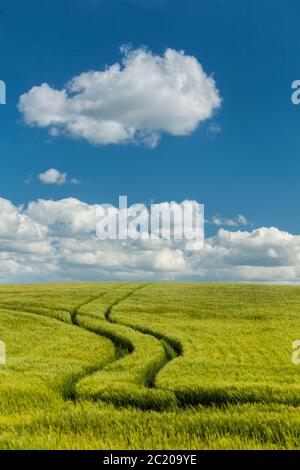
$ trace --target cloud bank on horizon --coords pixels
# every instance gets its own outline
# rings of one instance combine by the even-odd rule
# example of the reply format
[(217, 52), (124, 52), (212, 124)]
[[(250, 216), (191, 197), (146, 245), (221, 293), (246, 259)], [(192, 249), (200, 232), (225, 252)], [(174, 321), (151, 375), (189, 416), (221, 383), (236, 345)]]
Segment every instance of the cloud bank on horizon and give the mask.
[(16, 207), (10, 200), (0, 199), (0, 283), (82, 280), (184, 280), (284, 282), (300, 282), (300, 236), (291, 234), (272, 227), (268, 228), (264, 227), (250, 231), (242, 230), (232, 231), (220, 228), (216, 236), (208, 238), (203, 249), (196, 252), (183, 251), (174, 241), (149, 240), (111, 241), (99, 241), (95, 235), (99, 205), (88, 204), (73, 198), (58, 200), (41, 200), (34, 201), (25, 206)]
[(61, 134), (76, 138), (82, 138), (93, 144), (126, 144), (139, 143), (154, 148), (162, 135), (182, 136), (191, 134), (201, 123), (210, 118), (221, 105), (221, 98), (214, 79), (205, 73), (202, 66), (195, 57), (187, 55), (182, 51), (167, 49), (161, 57), (144, 47), (133, 50), (126, 45), (120, 49), (123, 55), (122, 64), (116, 63), (101, 71), (89, 71), (76, 76), (61, 90), (54, 89), (47, 82), (34, 87), (20, 97), (18, 106), (26, 125), (48, 128), (51, 135), (56, 136)]

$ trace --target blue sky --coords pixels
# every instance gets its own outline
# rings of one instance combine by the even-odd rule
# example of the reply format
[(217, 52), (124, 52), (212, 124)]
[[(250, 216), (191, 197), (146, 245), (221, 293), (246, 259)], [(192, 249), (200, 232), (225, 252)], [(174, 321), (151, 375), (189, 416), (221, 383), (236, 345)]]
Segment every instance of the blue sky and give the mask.
[[(291, 0), (287, 2), (267, 0), (120, 0), (62, 0), (20, 2), (16, 0), (1, 0), (0, 5), (0, 32), (1, 54), (0, 78), (7, 83), (7, 106), (0, 106), (1, 197), (18, 205), (41, 198), (55, 200), (72, 196), (90, 204), (105, 202), (116, 203), (119, 194), (127, 194), (131, 203), (140, 202), (194, 199), (205, 204), (207, 217), (218, 213), (230, 219), (241, 213), (257, 227), (274, 227), (293, 233), (300, 233), (300, 223), (297, 213), (299, 195), (300, 108), (291, 104), (291, 82), (300, 77), (299, 1)], [(162, 55), (166, 48), (183, 51), (199, 61), (208, 75), (212, 74), (223, 101), (220, 109), (189, 135), (179, 136), (164, 134), (155, 149), (143, 145), (94, 145), (83, 139), (49, 136), (48, 130), (26, 125), (17, 107), (20, 96), (45, 82), (58, 91), (74, 76), (92, 70), (100, 70), (122, 60), (120, 45), (130, 43), (134, 49), (145, 44), (154, 54)], [(50, 168), (55, 168), (81, 181), (80, 185), (44, 185), (37, 176)], [(221, 132), (211, 138), (209, 127), (212, 123), (220, 126)], [(213, 233), (213, 226), (207, 226), (207, 235)]]
[[(205, 203), (207, 214), (218, 212), (231, 216), (241, 212), (258, 225), (276, 225), (283, 229), (299, 231), (299, 220), (295, 215), (300, 187), (298, 182), (300, 137), (298, 130), (300, 110), (290, 104), (290, 85), (299, 75), (300, 66), (299, 41), (299, 18), (295, 12), (299, 7), (297, 2), (213, 0), (191, 1), (119, 1), (71, 0), (44, 2), (1, 1), (1, 79), (6, 80), (8, 92), (8, 106), (0, 108), (1, 130), (0, 150), (2, 155), (0, 181), (2, 196), (19, 203), (40, 197), (60, 198), (71, 195), (89, 202), (103, 201), (114, 202), (119, 194), (127, 194), (132, 202), (140, 201), (194, 198)], [(93, 146), (84, 141), (63, 138), (49, 139), (46, 130), (32, 129), (22, 125), (17, 106), (18, 98), (33, 86), (46, 82), (59, 89), (74, 76), (84, 71), (102, 68), (120, 60), (119, 46), (130, 41), (134, 47), (146, 45), (155, 53), (161, 54), (166, 47), (184, 50), (198, 59), (208, 73), (213, 73), (224, 102), (221, 109), (212, 120), (222, 125), (222, 133), (213, 140), (207, 138), (206, 122), (193, 135), (185, 137), (164, 136), (156, 150), (132, 145)], [(34, 180), (30, 186), (23, 183), (30, 174), (34, 175), (52, 166), (80, 178), (85, 183), (77, 187), (45, 187)]]

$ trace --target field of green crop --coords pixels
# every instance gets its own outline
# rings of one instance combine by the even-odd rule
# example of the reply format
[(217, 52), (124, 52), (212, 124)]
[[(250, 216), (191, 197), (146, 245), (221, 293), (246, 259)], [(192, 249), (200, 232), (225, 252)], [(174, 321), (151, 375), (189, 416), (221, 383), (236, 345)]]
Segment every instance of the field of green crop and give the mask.
[(6, 343), (7, 365), (0, 365), (0, 449), (296, 449), (300, 447), (300, 367), (291, 362), (291, 344), (300, 337), (300, 287), (239, 284), (148, 283), (67, 283), (59, 284), (0, 286), (0, 339)]

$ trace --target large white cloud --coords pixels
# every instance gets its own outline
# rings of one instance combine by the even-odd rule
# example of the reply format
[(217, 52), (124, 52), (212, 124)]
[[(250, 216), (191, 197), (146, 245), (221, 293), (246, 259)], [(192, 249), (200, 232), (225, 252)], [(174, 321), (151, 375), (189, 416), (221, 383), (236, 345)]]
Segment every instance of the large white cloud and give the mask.
[(123, 46), (122, 51), (124, 55), (121, 65), (117, 63), (101, 71), (90, 71), (75, 77), (61, 90), (56, 90), (46, 83), (35, 87), (20, 97), (19, 108), (27, 125), (49, 128), (51, 134), (56, 135), (61, 133), (85, 139), (94, 144), (112, 144), (140, 142), (154, 147), (163, 133), (180, 136), (192, 133), (200, 123), (211, 117), (214, 111), (220, 107), (221, 101), (214, 79), (206, 74), (197, 59), (182, 52), (168, 48), (162, 56), (156, 55), (143, 47), (133, 51)]
[(56, 201), (48, 200), (33, 201), (26, 207), (21, 206), (17, 207), (8, 200), (0, 199), (0, 282), (19, 282), (65, 280), (99, 280), (103, 279), (134, 280), (185, 280), (295, 282), (300, 282), (300, 235), (294, 235), (273, 227), (268, 228), (264, 227), (248, 231), (233, 231), (220, 228), (215, 236), (208, 238), (202, 250), (191, 252), (183, 250), (179, 243), (159, 240), (103, 241), (97, 239), (95, 234), (100, 205), (90, 205), (76, 199), (70, 198)]

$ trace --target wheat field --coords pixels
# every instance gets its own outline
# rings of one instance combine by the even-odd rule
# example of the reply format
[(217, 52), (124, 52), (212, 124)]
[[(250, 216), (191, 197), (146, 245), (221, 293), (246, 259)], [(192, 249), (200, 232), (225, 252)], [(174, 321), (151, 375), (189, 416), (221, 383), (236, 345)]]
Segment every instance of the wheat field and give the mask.
[(300, 337), (300, 287), (284, 286), (236, 284), (156, 283), (63, 283), (57, 284), (0, 286), (0, 339), (6, 344), (7, 364), (0, 366), (0, 449), (294, 449), (299, 447), (300, 421), (300, 367), (291, 362), (291, 344)]

